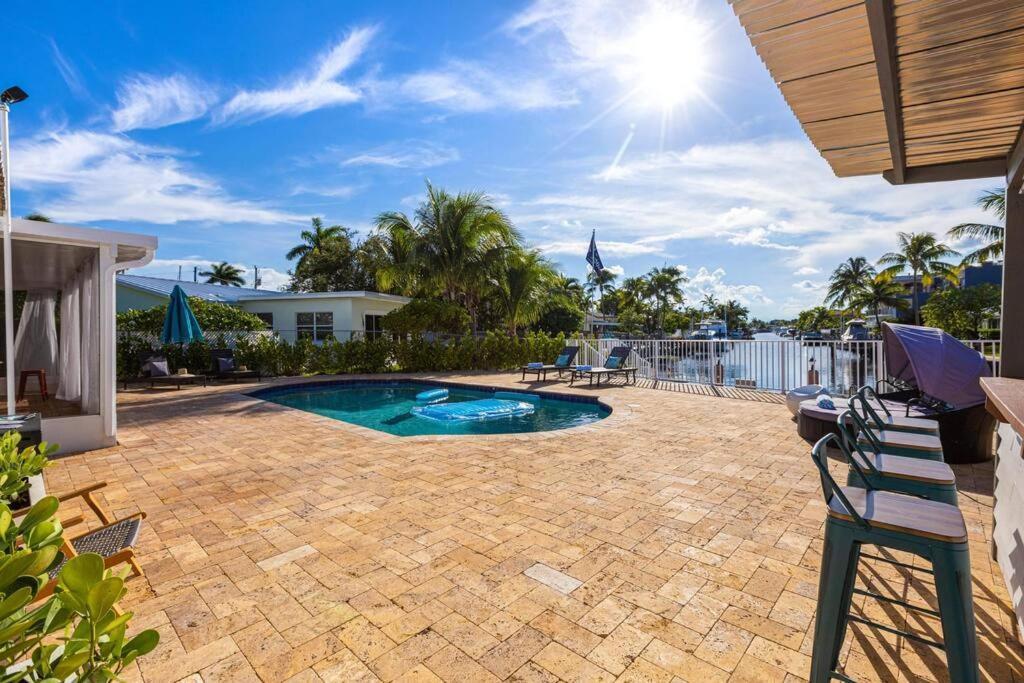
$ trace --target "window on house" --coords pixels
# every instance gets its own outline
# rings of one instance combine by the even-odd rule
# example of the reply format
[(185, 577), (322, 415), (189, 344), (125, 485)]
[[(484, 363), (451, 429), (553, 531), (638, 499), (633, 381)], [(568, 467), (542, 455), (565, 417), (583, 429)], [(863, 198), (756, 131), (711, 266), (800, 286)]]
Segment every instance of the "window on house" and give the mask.
[(274, 326), (274, 322), (273, 313), (268, 312), (266, 313), (254, 313), (264, 324), (267, 330), (273, 330)]
[(333, 312), (302, 312), (296, 314), (296, 328), (299, 339), (309, 338), (316, 342), (328, 340), (333, 338)]
[(364, 327), (365, 333), (368, 338), (375, 338), (380, 337), (383, 333), (382, 321), (383, 315), (366, 314), (364, 317)]

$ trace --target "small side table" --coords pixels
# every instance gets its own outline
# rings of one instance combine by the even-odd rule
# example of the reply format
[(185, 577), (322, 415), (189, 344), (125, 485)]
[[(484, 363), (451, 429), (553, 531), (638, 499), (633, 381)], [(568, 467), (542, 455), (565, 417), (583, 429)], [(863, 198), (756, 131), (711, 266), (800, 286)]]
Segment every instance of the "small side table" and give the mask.
[(19, 401), (23, 399), (25, 393), (27, 381), (30, 377), (34, 377), (38, 380), (39, 387), (43, 400), (49, 399), (45, 370), (38, 369), (32, 370), (24, 370), (20, 371), (19, 389), (18, 388), (17, 399)]

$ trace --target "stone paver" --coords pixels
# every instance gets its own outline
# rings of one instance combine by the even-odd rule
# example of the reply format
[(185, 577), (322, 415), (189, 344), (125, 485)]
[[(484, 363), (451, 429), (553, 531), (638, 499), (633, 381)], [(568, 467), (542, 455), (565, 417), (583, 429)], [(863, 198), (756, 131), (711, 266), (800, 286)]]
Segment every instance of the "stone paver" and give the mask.
[[(799, 681), (808, 675), (824, 516), (819, 479), (785, 409), (774, 396), (749, 392), (756, 401), (717, 396), (708, 388), (603, 387), (574, 389), (549, 381), (543, 389), (601, 396), (615, 411), (605, 421), (579, 429), (531, 435), (397, 438), (245, 396), (251, 385), (120, 393), (119, 447), (59, 459), (46, 473), (48, 489), (56, 493), (99, 480), (111, 482), (102, 495), (114, 513), (148, 512), (138, 551), (147, 576), (129, 581), (125, 607), (136, 614), (134, 625), (159, 629), (161, 646), (126, 674), (129, 680), (250, 681), (500, 680)], [(970, 536), (983, 679), (1024, 682), (1024, 651), (1017, 643), (1003, 582), (987, 553), (991, 529), (991, 465), (955, 467)], [(942, 655), (859, 625), (848, 636), (841, 660), (856, 680), (945, 680)], [(934, 605), (933, 586), (889, 565), (868, 562), (860, 576), (872, 589), (917, 604)], [(854, 608), (873, 619), (938, 637), (937, 623), (858, 597)], [(513, 375), (476, 375), (451, 378), (489, 386), (524, 387)]]

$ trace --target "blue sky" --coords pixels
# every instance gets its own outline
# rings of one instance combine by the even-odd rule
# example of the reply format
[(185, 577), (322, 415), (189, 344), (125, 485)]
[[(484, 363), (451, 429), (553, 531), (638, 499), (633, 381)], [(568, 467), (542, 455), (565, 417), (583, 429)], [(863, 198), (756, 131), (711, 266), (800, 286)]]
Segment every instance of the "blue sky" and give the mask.
[(791, 315), (818, 302), (829, 270), (849, 255), (876, 257), (893, 246), (897, 230), (943, 232), (954, 223), (982, 218), (971, 201), (994, 181), (893, 188), (879, 178), (836, 179), (806, 139), (725, 1), (633, 2), (376, 2), (64, 3), (15, 1), (7, 13), (7, 38), (0, 52), (5, 78), (31, 93), (12, 113), (14, 212), (39, 211), (64, 222), (155, 234), (161, 239), (157, 260), (141, 272), (165, 276), (223, 259), (245, 268), (260, 265), (267, 287), (287, 282), (285, 254), (313, 215), (367, 233), (381, 210), (414, 210), (427, 179), (450, 190), (483, 189), (511, 216), (531, 244), (541, 249), (568, 274), (583, 277), (589, 232), (595, 229), (605, 265), (630, 277), (667, 263), (685, 267), (691, 299), (705, 292), (741, 299), (759, 316)]

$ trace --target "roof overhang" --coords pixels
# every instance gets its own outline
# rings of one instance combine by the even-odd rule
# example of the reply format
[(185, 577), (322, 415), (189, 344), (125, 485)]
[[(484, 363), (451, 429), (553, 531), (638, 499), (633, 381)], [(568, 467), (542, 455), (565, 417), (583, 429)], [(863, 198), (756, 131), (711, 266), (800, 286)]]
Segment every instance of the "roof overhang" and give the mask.
[(403, 304), (411, 302), (410, 298), (402, 296), (369, 291), (338, 291), (336, 292), (283, 292), (278, 295), (261, 295), (241, 296), (237, 298), (237, 302), (245, 302), (281, 300), (332, 299), (339, 299), (363, 298), (381, 301), (390, 301)]
[(158, 241), (155, 236), (68, 225), (58, 223), (12, 218), (12, 238), (88, 247), (110, 246), (116, 248), (116, 261), (121, 262), (135, 262), (141, 259), (151, 258), (158, 246)]
[(1021, 139), (1024, 104), (1024, 8), (1022, 0), (730, 0), (734, 11), (803, 128), (838, 177), (881, 174), (891, 183), (898, 184), (1004, 176), (1011, 188), (1019, 189), (1024, 178), (1024, 144)]

